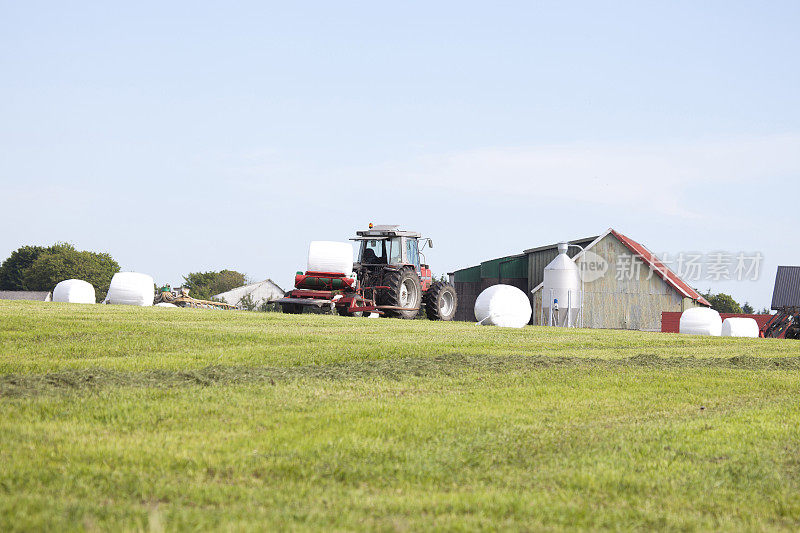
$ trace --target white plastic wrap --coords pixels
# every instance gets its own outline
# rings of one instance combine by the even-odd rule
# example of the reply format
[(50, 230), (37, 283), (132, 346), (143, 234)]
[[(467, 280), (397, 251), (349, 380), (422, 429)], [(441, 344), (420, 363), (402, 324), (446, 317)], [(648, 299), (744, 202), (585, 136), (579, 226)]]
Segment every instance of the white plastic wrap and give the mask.
[(731, 317), (725, 319), (722, 324), (721, 333), (722, 336), (733, 337), (748, 337), (755, 338), (759, 337), (759, 327), (757, 322), (753, 318), (739, 317)]
[(53, 291), (53, 302), (63, 302), (92, 304), (96, 303), (94, 287), (86, 281), (74, 279), (70, 279), (59, 282), (55, 287)]
[(176, 308), (178, 307), (174, 304), (166, 302), (161, 302), (154, 305), (157, 307), (163, 307), (172, 308)]
[(722, 328), (722, 321), (718, 312), (713, 309), (702, 307), (688, 309), (681, 314), (679, 330), (681, 334), (720, 336)]
[(353, 263), (353, 251), (351, 243), (328, 241), (312, 241), (309, 247), (307, 267), (307, 271), (315, 272), (338, 273), (349, 275), (352, 273)]
[(105, 302), (109, 304), (144, 306), (152, 306), (154, 299), (154, 281), (151, 276), (144, 274), (132, 272), (119, 272), (114, 275), (111, 281)]
[(501, 327), (508, 327), (521, 328), (529, 323), (532, 311), (529, 299), (524, 292), (517, 288), (509, 285), (499, 284), (490, 287), (481, 292), (476, 301), (474, 308), (475, 317), (479, 324), (486, 325), (495, 325)]

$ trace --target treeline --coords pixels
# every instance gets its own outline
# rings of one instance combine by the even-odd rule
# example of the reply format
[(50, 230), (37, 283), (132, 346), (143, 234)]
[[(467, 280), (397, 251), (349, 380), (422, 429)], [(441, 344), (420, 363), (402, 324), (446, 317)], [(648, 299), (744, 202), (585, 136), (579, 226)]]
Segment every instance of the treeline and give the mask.
[(0, 266), (0, 290), (23, 291), (51, 291), (57, 283), (66, 279), (80, 279), (88, 282), (94, 286), (98, 302), (105, 298), (111, 279), (115, 273), (120, 272), (120, 266), (109, 254), (78, 250), (70, 243), (57, 243), (48, 247), (38, 246), (24, 246), (13, 252)]
[(226, 269), (218, 272), (214, 271), (202, 272), (193, 272), (184, 277), (183, 287), (190, 289), (189, 296), (199, 299), (210, 300), (213, 296), (247, 284), (249, 279), (243, 274), (233, 270)]
[[(23, 246), (13, 252), (0, 266), (0, 290), (17, 291), (52, 291), (56, 284), (67, 279), (81, 279), (94, 286), (98, 301), (105, 299), (113, 275), (120, 271), (120, 267), (110, 254), (77, 250), (71, 243), (57, 243), (50, 246)], [(236, 271), (224, 269), (220, 271), (193, 272), (183, 277), (183, 286), (190, 289), (190, 297), (210, 300), (213, 296), (248, 283), (246, 275)]]
[[(709, 291), (702, 295), (711, 305), (712, 308), (720, 313), (745, 314), (756, 314), (755, 308), (747, 302), (741, 305), (730, 295), (723, 293), (713, 293)], [(757, 312), (757, 314), (770, 314), (770, 310), (765, 308)]]

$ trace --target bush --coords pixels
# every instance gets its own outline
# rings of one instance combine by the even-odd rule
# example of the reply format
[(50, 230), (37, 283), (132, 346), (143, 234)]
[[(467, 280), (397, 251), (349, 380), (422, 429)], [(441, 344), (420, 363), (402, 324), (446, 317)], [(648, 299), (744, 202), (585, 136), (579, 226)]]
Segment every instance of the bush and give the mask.
[(43, 253), (54, 247), (47, 248), (40, 246), (23, 246), (13, 252), (0, 266), (0, 290), (18, 291), (27, 290), (24, 283), (24, 278), (25, 270)]
[(23, 284), (24, 290), (38, 291), (51, 291), (61, 281), (68, 279), (80, 279), (88, 282), (94, 286), (98, 301), (105, 298), (111, 279), (120, 269), (119, 265), (109, 254), (77, 250), (69, 243), (60, 243), (50, 247), (40, 254), (36, 258), (23, 272)]
[(710, 292), (703, 295), (711, 305), (712, 308), (720, 313), (733, 313), (737, 314), (742, 313), (742, 309), (738, 303), (729, 295), (724, 293), (714, 294)]
[(184, 277), (184, 287), (190, 289), (190, 296), (199, 299), (210, 300), (213, 295), (219, 294), (244, 285), (248, 282), (245, 275), (239, 272), (231, 270), (223, 270), (218, 272), (213, 271), (203, 272), (193, 272)]

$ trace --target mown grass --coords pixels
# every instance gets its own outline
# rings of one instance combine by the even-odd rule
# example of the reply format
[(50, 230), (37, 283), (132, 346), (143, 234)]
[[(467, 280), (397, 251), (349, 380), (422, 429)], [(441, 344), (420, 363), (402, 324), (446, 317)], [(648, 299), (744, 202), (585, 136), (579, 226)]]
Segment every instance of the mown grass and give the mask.
[(616, 529), (701, 530), (796, 530), (800, 523), (800, 344), (791, 341), (720, 339), (629, 332), (483, 328), (465, 324), (160, 309), (5, 303), (0, 302), (0, 530), (333, 530)]
[(774, 339), (731, 339), (602, 330), (570, 330), (535, 327), (519, 329), (486, 328), (467, 323), (444, 323), (378, 319), (344, 320), (340, 317), (320, 315), (285, 315), (278, 313), (254, 313), (162, 308), (136, 308), (121, 306), (77, 306), (73, 304), (0, 302), (0, 373), (40, 373), (67, 369), (96, 368), (127, 370), (165, 369), (176, 370), (197, 369), (214, 365), (277, 366), (317, 365), (410, 357), (427, 358), (456, 353), (467, 355), (518, 355), (588, 357), (608, 359), (648, 355), (671, 357), (693, 356), (703, 358), (746, 356), (785, 357), (799, 355), (796, 344)]

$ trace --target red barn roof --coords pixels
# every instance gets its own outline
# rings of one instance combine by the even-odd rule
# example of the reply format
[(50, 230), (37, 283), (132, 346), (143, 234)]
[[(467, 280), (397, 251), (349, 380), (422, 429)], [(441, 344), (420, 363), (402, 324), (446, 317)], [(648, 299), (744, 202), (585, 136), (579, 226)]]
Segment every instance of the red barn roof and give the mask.
[(707, 300), (672, 271), (644, 246), (611, 228), (610, 232), (634, 254), (638, 257), (655, 272), (658, 276), (685, 296), (694, 300), (703, 305), (708, 306), (712, 305)]

